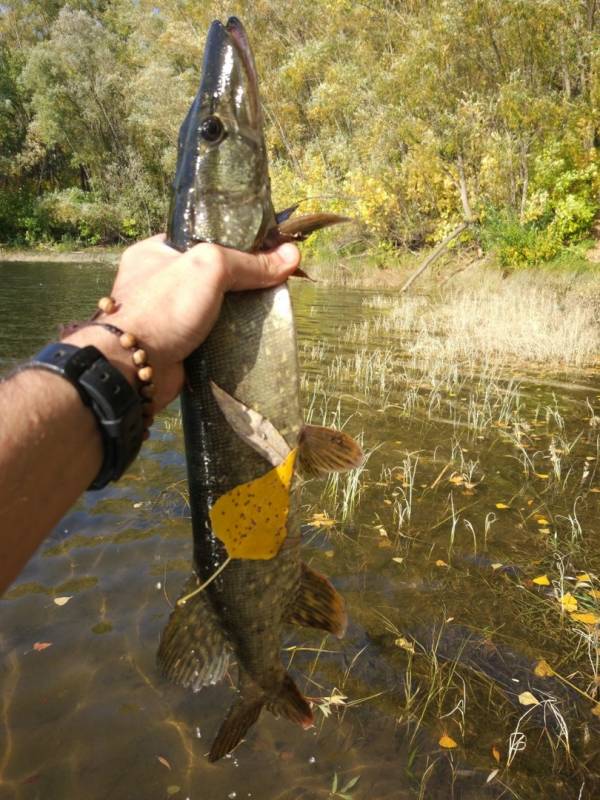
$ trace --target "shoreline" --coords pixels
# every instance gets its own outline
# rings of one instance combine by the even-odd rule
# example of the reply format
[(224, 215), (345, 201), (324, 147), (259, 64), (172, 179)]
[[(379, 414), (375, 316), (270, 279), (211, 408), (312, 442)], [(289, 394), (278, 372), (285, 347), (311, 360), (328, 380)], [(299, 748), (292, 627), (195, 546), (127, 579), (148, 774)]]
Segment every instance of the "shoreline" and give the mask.
[(23, 262), (68, 263), (104, 263), (116, 266), (125, 247), (118, 248), (114, 247), (99, 247), (61, 251), (54, 249), (45, 250), (37, 248), (10, 248), (0, 247), (0, 262), (16, 263)]

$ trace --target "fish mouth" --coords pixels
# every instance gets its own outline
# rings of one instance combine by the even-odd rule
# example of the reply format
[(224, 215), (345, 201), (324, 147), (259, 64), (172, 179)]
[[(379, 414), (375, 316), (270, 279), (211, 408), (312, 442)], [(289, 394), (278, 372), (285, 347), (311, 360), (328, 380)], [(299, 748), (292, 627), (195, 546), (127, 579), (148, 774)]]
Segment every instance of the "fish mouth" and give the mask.
[(255, 129), (261, 126), (261, 115), (258, 91), (258, 78), (253, 54), (244, 28), (239, 18), (231, 16), (224, 26), (219, 20), (213, 21), (208, 33), (205, 47), (201, 86), (201, 94), (211, 106), (216, 105), (222, 97), (228, 93), (234, 97), (236, 104), (244, 104), (249, 121)]

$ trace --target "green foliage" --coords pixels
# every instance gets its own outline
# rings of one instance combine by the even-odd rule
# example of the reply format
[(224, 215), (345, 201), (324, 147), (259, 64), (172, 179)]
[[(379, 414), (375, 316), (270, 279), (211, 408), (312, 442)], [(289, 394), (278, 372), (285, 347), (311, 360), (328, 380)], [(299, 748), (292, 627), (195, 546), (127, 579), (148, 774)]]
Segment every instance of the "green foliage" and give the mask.
[(287, 0), (235, 0), (227, 6), (183, 0), (113, 0), (8, 0), (0, 9), (0, 237), (13, 241), (73, 238), (90, 243), (131, 239), (163, 228), (175, 161), (177, 129), (197, 88), (203, 38), (213, 16), (237, 12), (245, 22), (255, 50), (263, 97), (277, 208), (308, 197), (302, 210), (327, 209), (347, 214), (357, 221), (351, 232), (338, 228), (320, 239), (331, 252), (352, 242), (375, 252), (435, 244), (467, 216), (480, 221), (484, 246), (497, 249), (503, 263), (529, 264), (547, 260), (587, 234), (597, 213), (600, 184), (597, 167), (600, 94), (600, 17), (587, 0), (544, 0), (543, 6), (523, 0), (494, 0), (390, 3), (386, 0), (358, 4), (343, 0), (314, 0), (310, 7)]

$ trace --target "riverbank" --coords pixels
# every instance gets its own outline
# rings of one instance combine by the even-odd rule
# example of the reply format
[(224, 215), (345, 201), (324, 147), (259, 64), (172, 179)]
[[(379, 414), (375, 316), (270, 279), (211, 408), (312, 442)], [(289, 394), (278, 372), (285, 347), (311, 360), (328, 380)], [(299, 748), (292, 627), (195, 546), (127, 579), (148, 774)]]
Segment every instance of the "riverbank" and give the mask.
[(65, 250), (55, 247), (42, 247), (22, 248), (0, 247), (0, 262), (33, 262), (56, 263), (105, 263), (113, 265), (117, 264), (124, 247), (108, 246), (94, 246), (73, 250)]

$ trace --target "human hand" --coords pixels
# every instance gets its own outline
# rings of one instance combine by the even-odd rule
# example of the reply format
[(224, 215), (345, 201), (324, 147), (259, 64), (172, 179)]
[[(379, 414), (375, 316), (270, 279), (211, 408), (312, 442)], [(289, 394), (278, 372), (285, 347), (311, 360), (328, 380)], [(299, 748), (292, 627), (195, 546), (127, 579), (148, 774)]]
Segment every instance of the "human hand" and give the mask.
[[(178, 394), (184, 384), (183, 360), (204, 341), (217, 319), (224, 295), (226, 291), (265, 288), (284, 282), (296, 269), (300, 261), (300, 254), (295, 245), (286, 243), (269, 252), (251, 254), (205, 243), (197, 245), (183, 254), (165, 244), (165, 236), (161, 234), (139, 242), (128, 248), (123, 254), (111, 294), (117, 304), (115, 312), (98, 318), (133, 334), (146, 352), (154, 373), (153, 381), (156, 387), (154, 410), (160, 411)], [(104, 336), (105, 346), (99, 346), (104, 353), (110, 337), (118, 344), (117, 338), (98, 328), (88, 327), (74, 335), (79, 339), (88, 335)]]

